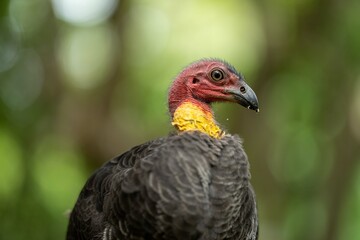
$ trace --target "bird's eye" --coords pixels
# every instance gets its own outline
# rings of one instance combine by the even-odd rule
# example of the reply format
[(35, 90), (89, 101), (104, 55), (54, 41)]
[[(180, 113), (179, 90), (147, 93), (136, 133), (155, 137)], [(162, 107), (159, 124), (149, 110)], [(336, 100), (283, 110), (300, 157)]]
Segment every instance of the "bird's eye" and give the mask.
[(211, 74), (211, 78), (215, 81), (219, 81), (223, 79), (224, 78), (224, 74), (222, 70), (218, 69), (216, 69), (212, 71)]

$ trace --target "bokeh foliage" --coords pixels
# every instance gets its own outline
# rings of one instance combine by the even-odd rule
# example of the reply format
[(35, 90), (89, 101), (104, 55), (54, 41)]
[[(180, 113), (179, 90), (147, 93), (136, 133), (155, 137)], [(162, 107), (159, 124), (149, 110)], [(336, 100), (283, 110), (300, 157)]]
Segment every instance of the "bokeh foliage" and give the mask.
[(359, 0), (253, 1), (230, 1), (102, 0), (2, 0), (0, 4), (0, 239), (64, 239), (68, 214), (82, 186), (91, 172), (107, 160), (133, 146), (172, 131), (166, 105), (167, 89), (173, 78), (188, 63), (203, 57), (219, 57), (227, 60), (240, 70), (258, 95), (261, 111), (257, 114), (233, 105), (215, 104), (217, 120), (230, 132), (242, 135), (252, 168), (252, 181), (257, 194), (260, 217), (260, 239), (267, 240), (313, 240), (360, 239), (360, 4)]

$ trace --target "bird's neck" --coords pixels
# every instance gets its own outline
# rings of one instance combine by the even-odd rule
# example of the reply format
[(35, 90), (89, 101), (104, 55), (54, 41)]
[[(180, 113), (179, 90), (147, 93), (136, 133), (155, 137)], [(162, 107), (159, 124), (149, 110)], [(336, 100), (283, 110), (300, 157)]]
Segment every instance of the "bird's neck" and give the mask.
[(214, 138), (220, 139), (224, 134), (224, 133), (218, 125), (214, 119), (213, 114), (209, 105), (204, 103), (200, 103), (196, 101), (188, 101), (186, 100), (178, 106), (173, 114), (172, 124), (179, 132), (192, 131), (199, 131), (205, 133)]

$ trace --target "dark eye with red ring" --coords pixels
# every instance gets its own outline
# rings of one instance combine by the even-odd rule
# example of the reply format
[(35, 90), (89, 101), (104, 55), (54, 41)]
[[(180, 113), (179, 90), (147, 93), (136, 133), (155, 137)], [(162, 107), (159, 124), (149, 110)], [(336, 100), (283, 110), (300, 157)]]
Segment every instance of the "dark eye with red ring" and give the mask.
[(212, 71), (210, 75), (212, 79), (212, 80), (217, 81), (219, 81), (223, 79), (224, 78), (224, 74), (222, 70), (220, 69), (216, 69), (212, 70)]

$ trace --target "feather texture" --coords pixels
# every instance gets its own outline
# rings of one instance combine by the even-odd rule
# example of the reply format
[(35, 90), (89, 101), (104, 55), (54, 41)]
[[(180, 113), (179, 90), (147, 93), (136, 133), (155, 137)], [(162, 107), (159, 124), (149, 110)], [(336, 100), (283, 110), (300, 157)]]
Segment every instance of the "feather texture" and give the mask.
[(123, 239), (227, 239), (252, 240), (257, 239), (258, 229), (257, 212), (254, 193), (250, 183), (249, 163), (238, 136), (226, 135), (218, 140), (198, 131), (191, 131), (158, 139), (135, 147), (108, 162), (95, 172), (85, 185), (71, 214), (67, 235), (67, 240), (98, 239), (106, 240)]

